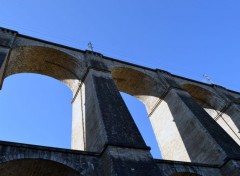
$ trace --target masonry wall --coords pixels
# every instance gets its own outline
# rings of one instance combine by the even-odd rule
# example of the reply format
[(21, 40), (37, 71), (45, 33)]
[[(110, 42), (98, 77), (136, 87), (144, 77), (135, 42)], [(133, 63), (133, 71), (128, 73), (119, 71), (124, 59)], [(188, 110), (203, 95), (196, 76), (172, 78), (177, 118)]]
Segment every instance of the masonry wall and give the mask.
[[(35, 176), (50, 173), (57, 175), (159, 175), (224, 175), (240, 175), (239, 161), (240, 157), (239, 137), (239, 105), (240, 93), (215, 85), (209, 85), (172, 74), (162, 70), (143, 67), (104, 56), (92, 51), (84, 51), (25, 36), (11, 30), (0, 28), (0, 86), (4, 83), (5, 78), (14, 74), (25, 72), (30, 73), (37, 73), (50, 76), (64, 83), (72, 90), (73, 96), (72, 146), (73, 150), (69, 151), (3, 142), (0, 147), (1, 160), (0, 169), (0, 175), (18, 174), (22, 175), (31, 174)], [(119, 90), (135, 97), (144, 103), (164, 160), (160, 161), (154, 160), (149, 152), (150, 148), (146, 145), (121, 96)], [(74, 150), (80, 150), (85, 152), (78, 152)], [(47, 171), (43, 170), (47, 167)]]

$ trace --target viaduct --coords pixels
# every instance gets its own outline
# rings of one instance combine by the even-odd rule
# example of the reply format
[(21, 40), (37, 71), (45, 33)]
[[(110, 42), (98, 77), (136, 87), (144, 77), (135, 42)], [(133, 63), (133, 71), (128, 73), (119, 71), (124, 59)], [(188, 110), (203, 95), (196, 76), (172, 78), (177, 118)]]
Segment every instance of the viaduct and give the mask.
[[(66, 84), (71, 90), (73, 95), (72, 104), (73, 113), (72, 120), (72, 150), (0, 141), (0, 176), (6, 176), (240, 176), (240, 170), (240, 113), (240, 93), (225, 88), (217, 85), (211, 85), (181, 77), (159, 69), (152, 69), (125, 62), (104, 56), (102, 54), (87, 50), (81, 50), (22, 35), (15, 31), (0, 27), (0, 87), (2, 87), (5, 78), (11, 75), (19, 73), (36, 73), (52, 77)], [(150, 149), (145, 143), (128, 110), (121, 96), (119, 91), (132, 95), (144, 103), (163, 157), (163, 160), (155, 159), (150, 155)]]

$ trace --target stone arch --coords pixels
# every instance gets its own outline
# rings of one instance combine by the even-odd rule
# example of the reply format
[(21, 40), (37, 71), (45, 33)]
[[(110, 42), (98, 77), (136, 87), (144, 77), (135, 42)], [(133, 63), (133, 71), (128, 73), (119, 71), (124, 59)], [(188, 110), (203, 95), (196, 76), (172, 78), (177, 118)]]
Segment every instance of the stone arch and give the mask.
[(119, 90), (135, 97), (144, 103), (148, 113), (150, 113), (154, 102), (158, 101), (158, 98), (160, 94), (159, 90), (160, 90), (158, 82), (158, 80), (152, 77), (145, 73), (131, 68), (125, 67), (115, 67), (111, 69), (112, 76)]
[(200, 105), (206, 108), (211, 108), (219, 111), (224, 106), (225, 102), (215, 93), (214, 92), (201, 87), (193, 84), (184, 84), (183, 87), (183, 89), (187, 91)]
[(72, 56), (56, 49), (39, 46), (21, 46), (12, 49), (8, 63), (5, 73), (5, 77), (9, 76), (13, 74), (22, 73), (36, 73), (52, 77), (58, 80), (63, 82), (65, 84), (71, 89), (73, 93), (76, 91), (78, 84), (82, 74), (82, 67), (78, 60)]
[(20, 159), (12, 159), (1, 163), (0, 168), (1, 172), (1, 176), (6, 176), (10, 175), (15, 176), (23, 176), (27, 175), (38, 176), (46, 175), (57, 176), (63, 176), (67, 175), (72, 176), (79, 176), (80, 174), (77, 170), (62, 163), (57, 161), (50, 160), (38, 158), (24, 158)]
[(224, 100), (218, 95), (214, 92), (201, 87), (193, 84), (183, 84), (183, 89), (187, 91), (193, 98), (197, 103), (201, 105), (208, 114), (225, 130), (239, 145), (240, 143), (240, 137), (238, 128), (234, 123), (234, 122), (225, 110), (227, 107), (228, 109), (228, 103)]
[[(10, 54), (8, 60), (6, 68), (0, 68), (4, 69), (4, 75), (3, 79), (14, 74), (23, 73), (34, 73), (48, 76), (58, 80), (62, 82), (69, 87), (72, 92), (74, 97), (80, 84), (82, 78), (85, 73), (86, 69), (84, 66), (85, 63), (81, 62), (75, 57), (64, 52), (56, 49), (42, 46), (17, 46), (12, 49)], [(77, 106), (75, 102), (72, 105), (72, 116), (77, 116), (81, 113), (81, 109)]]
[(0, 105), (1, 103), (0, 121), (3, 127), (0, 130), (0, 140), (5, 141), (18, 142), (22, 143), (64, 148), (70, 149), (71, 139), (71, 125), (72, 107), (71, 103), (72, 95), (72, 91), (64, 84), (58, 80), (48, 76), (32, 73), (18, 73), (5, 78), (3, 90), (0, 91)]
[[(111, 73), (114, 81), (119, 91), (123, 92), (137, 99), (141, 102), (142, 102), (145, 107), (146, 110), (148, 115), (151, 110), (152, 104), (153, 101), (157, 101), (158, 97), (158, 84), (156, 79), (150, 76), (146, 73), (142, 72), (138, 70), (127, 67), (114, 67), (116, 68), (112, 68)], [(146, 123), (150, 123), (150, 119), (144, 119), (145, 123), (146, 125)], [(137, 123), (140, 121), (135, 121), (139, 128), (141, 129), (141, 125), (138, 125), (141, 123)], [(149, 124), (149, 128), (148, 132), (151, 132), (152, 128), (150, 124)], [(160, 147), (156, 147), (156, 150), (160, 151)], [(152, 139), (157, 137), (154, 133)], [(154, 144), (152, 144), (152, 147), (155, 148)], [(137, 120), (136, 118), (133, 119)], [(142, 129), (141, 132), (143, 132)]]
[(116, 68), (112, 68), (111, 71), (113, 78), (119, 90), (141, 99), (141, 97), (145, 95), (152, 96), (157, 96), (156, 90), (156, 80), (145, 73), (142, 72), (131, 68), (125, 67), (114, 67)]
[(217, 117), (221, 114), (222, 109), (226, 106), (226, 102), (221, 98), (214, 92), (201, 87), (193, 84), (184, 84), (183, 87), (183, 89), (187, 91), (198, 104), (201, 105), (208, 114), (215, 119)]
[(24, 154), (6, 154), (5, 156), (1, 156), (0, 159), (0, 163), (4, 163), (6, 162), (18, 160), (31, 159), (37, 159), (50, 161), (55, 162), (61, 164), (63, 164), (73, 169), (75, 169), (75, 166), (73, 162), (69, 162), (69, 161), (63, 159), (63, 157), (57, 156), (51, 157), (48, 152), (42, 152), (44, 151), (40, 152), (32, 153), (28, 152)]

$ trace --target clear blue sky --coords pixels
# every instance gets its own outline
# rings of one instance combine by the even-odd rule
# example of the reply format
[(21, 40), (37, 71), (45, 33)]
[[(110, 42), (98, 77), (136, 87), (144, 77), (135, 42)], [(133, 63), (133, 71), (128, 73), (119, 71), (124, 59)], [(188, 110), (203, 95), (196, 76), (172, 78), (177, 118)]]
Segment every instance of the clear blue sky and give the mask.
[[(92, 41), (95, 50), (105, 55), (153, 68), (160, 68), (176, 74), (201, 81), (205, 81), (202, 75), (207, 73), (214, 83), (240, 92), (239, 74), (240, 52), (240, 0), (234, 0), (146, 0), (97, 0), (93, 1), (71, 0), (52, 1), (48, 0), (35, 1), (29, 0), (0, 0), (0, 26), (16, 30), (20, 33), (86, 50), (87, 42)], [(7, 77), (0, 95), (0, 139), (28, 143), (70, 148), (71, 124), (71, 93), (65, 85), (49, 77), (29, 74), (20, 74)], [(147, 130), (145, 125), (148, 121), (145, 109), (141, 102), (125, 94), (125, 99), (132, 114), (140, 126), (142, 131)], [(148, 132), (143, 132), (147, 144), (153, 147), (153, 156), (159, 157), (154, 139)]]

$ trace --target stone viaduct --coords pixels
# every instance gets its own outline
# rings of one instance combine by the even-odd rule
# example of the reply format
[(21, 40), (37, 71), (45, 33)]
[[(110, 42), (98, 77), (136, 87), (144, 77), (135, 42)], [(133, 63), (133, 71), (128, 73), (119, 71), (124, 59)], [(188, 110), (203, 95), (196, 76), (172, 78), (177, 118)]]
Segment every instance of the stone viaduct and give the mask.
[[(240, 93), (215, 85), (211, 85), (181, 77), (159, 69), (153, 69), (144, 67), (107, 57), (93, 51), (81, 50), (22, 35), (15, 31), (0, 27), (0, 87), (2, 87), (5, 78), (11, 75), (19, 73), (36, 73), (49, 76), (61, 81), (71, 89), (73, 95), (72, 104), (73, 113), (72, 122), (72, 150), (0, 141), (0, 176), (111, 176), (231, 176), (240, 176), (240, 170), (240, 113)], [(150, 155), (150, 149), (145, 143), (128, 110), (121, 96), (119, 91), (132, 95), (141, 101), (145, 106), (163, 157), (162, 161), (154, 158)]]

